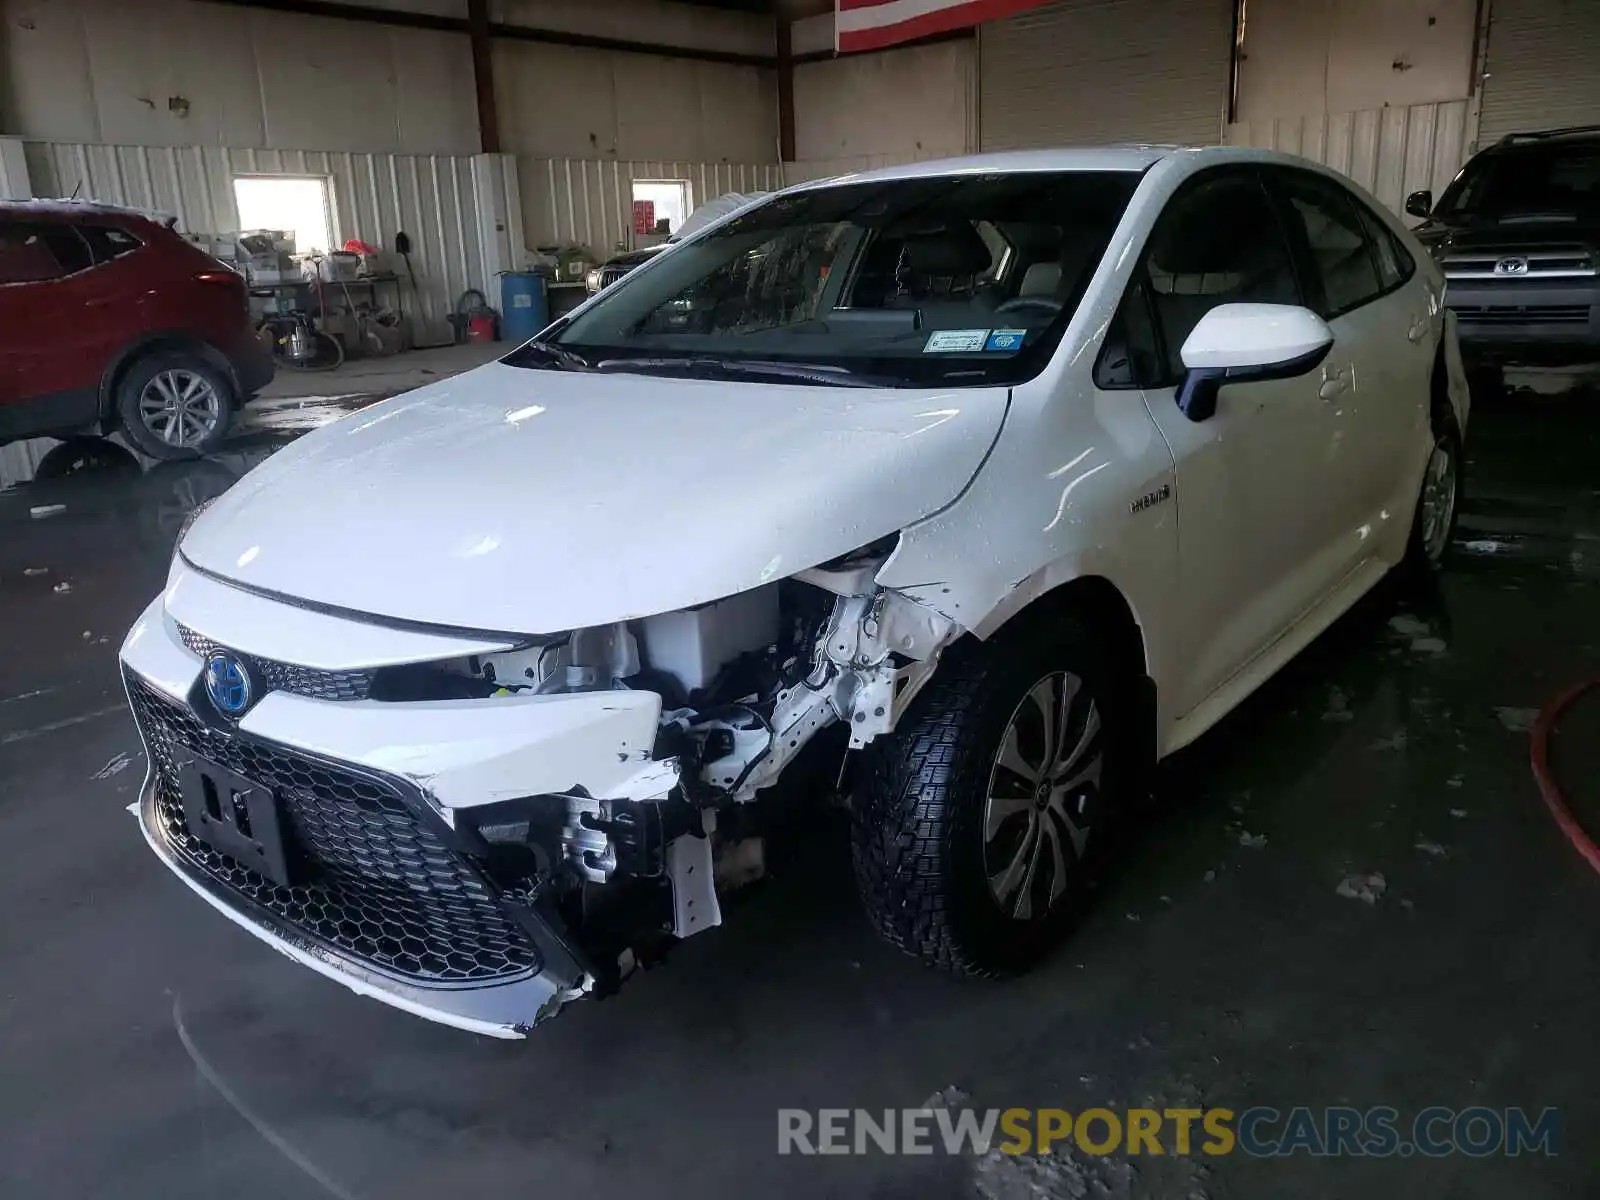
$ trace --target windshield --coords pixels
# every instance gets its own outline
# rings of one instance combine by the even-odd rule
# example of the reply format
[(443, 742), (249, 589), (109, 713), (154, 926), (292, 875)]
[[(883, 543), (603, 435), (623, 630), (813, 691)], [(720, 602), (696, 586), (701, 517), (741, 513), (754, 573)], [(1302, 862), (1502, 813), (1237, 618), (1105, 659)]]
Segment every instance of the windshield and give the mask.
[(1535, 144), (1485, 154), (1472, 161), (1444, 194), (1436, 210), (1438, 216), (1474, 220), (1495, 220), (1525, 216), (1547, 216), (1585, 218), (1600, 215), (1600, 147), (1589, 144)]
[(759, 375), (818, 385), (937, 386), (1011, 383), (1042, 369), (1084, 292), (1140, 176), (1133, 172), (1058, 172), (924, 178), (842, 184), (774, 198), (662, 256), (608, 289), (590, 308), (504, 360), (521, 367), (697, 375), (712, 378)]

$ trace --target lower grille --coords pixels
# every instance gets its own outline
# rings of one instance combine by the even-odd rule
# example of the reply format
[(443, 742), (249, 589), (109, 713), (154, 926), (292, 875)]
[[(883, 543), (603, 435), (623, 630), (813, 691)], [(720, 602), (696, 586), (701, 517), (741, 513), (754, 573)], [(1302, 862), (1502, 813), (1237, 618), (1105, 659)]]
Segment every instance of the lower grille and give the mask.
[(1590, 308), (1586, 305), (1535, 305), (1519, 306), (1505, 305), (1471, 306), (1449, 305), (1457, 314), (1458, 320), (1464, 323), (1488, 325), (1554, 324), (1589, 324)]
[[(373, 680), (373, 672), (356, 670), (325, 670), (251, 656), (250, 661), (258, 670), (266, 690), (287, 692), (315, 699), (341, 701), (368, 699)], [(176, 631), (187, 648), (204, 658), (223, 648), (193, 629), (178, 622)]]
[[(134, 714), (147, 743), (155, 773), (157, 813), (170, 844), (189, 865), (306, 934), (381, 971), (429, 986), (475, 984), (524, 976), (538, 969), (541, 961), (524, 931), (506, 912), (484, 878), (417, 818), (395, 783), (314, 760), (289, 748), (209, 728), (186, 709), (129, 675), (127, 681)], [(177, 780), (180, 747), (274, 790), (279, 797), (290, 857), (304, 881), (287, 887), (273, 883), (193, 836), (185, 821)]]

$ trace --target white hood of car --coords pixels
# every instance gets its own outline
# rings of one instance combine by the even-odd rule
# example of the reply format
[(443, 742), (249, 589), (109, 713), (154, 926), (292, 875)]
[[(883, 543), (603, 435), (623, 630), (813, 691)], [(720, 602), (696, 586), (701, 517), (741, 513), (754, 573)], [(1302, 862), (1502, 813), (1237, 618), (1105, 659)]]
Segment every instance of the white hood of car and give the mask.
[(374, 406), (309, 434), (258, 466), (203, 513), (181, 543), (184, 557), (212, 574), (273, 593), (373, 615), (482, 630), (554, 633), (703, 604), (806, 569), (902, 528), (952, 502), (975, 474), (998, 434), (1008, 404), (1005, 388), (921, 391), (734, 382), (517, 368), (496, 363)]

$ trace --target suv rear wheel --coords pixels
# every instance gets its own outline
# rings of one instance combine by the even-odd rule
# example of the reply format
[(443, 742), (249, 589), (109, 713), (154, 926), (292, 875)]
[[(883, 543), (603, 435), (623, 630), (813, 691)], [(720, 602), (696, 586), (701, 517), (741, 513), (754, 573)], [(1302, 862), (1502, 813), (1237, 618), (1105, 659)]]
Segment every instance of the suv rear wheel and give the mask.
[(985, 644), (952, 656), (907, 713), (893, 737), (868, 749), (869, 767), (853, 805), (853, 861), (864, 904), (879, 933), (896, 946), (952, 973), (993, 976), (1021, 971), (1063, 939), (1081, 910), (1091, 855), (1104, 842), (1107, 820), (1132, 796), (1136, 711), (1130, 681), (1119, 677), (1095, 638), (1071, 617), (1052, 613)]
[(157, 459), (183, 458), (211, 452), (219, 446), (227, 430), (235, 405), (233, 387), (224, 373), (197, 356), (180, 351), (164, 351), (138, 360), (125, 372), (116, 389), (117, 415), (128, 438), (139, 450)]

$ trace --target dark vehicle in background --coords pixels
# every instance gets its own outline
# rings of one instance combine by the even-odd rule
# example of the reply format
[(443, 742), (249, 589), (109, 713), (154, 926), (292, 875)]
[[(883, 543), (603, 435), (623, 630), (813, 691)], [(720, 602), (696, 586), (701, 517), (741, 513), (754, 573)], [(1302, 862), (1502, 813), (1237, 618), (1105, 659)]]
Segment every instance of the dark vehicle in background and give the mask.
[(0, 444), (30, 437), (122, 432), (136, 449), (163, 460), (213, 451), (222, 440), (234, 411), (273, 378), (272, 360), (253, 330), (244, 278), (186, 241), (172, 229), (173, 221), (123, 208), (72, 201), (0, 202)]
[(730, 192), (714, 198), (695, 209), (683, 222), (680, 228), (670, 236), (666, 242), (617, 253), (589, 272), (585, 280), (587, 293), (594, 294), (614, 283), (667, 249), (713, 222), (734, 212), (766, 194), (765, 192), (743, 193)]
[(1445, 303), (1456, 314), (1462, 357), (1479, 378), (1495, 382), (1503, 366), (1559, 366), (1600, 361), (1600, 125), (1508, 136), (1471, 159), (1435, 204), (1427, 190), (1407, 197), (1406, 213), (1426, 219), (1414, 232), (1440, 263), (1448, 280)]

